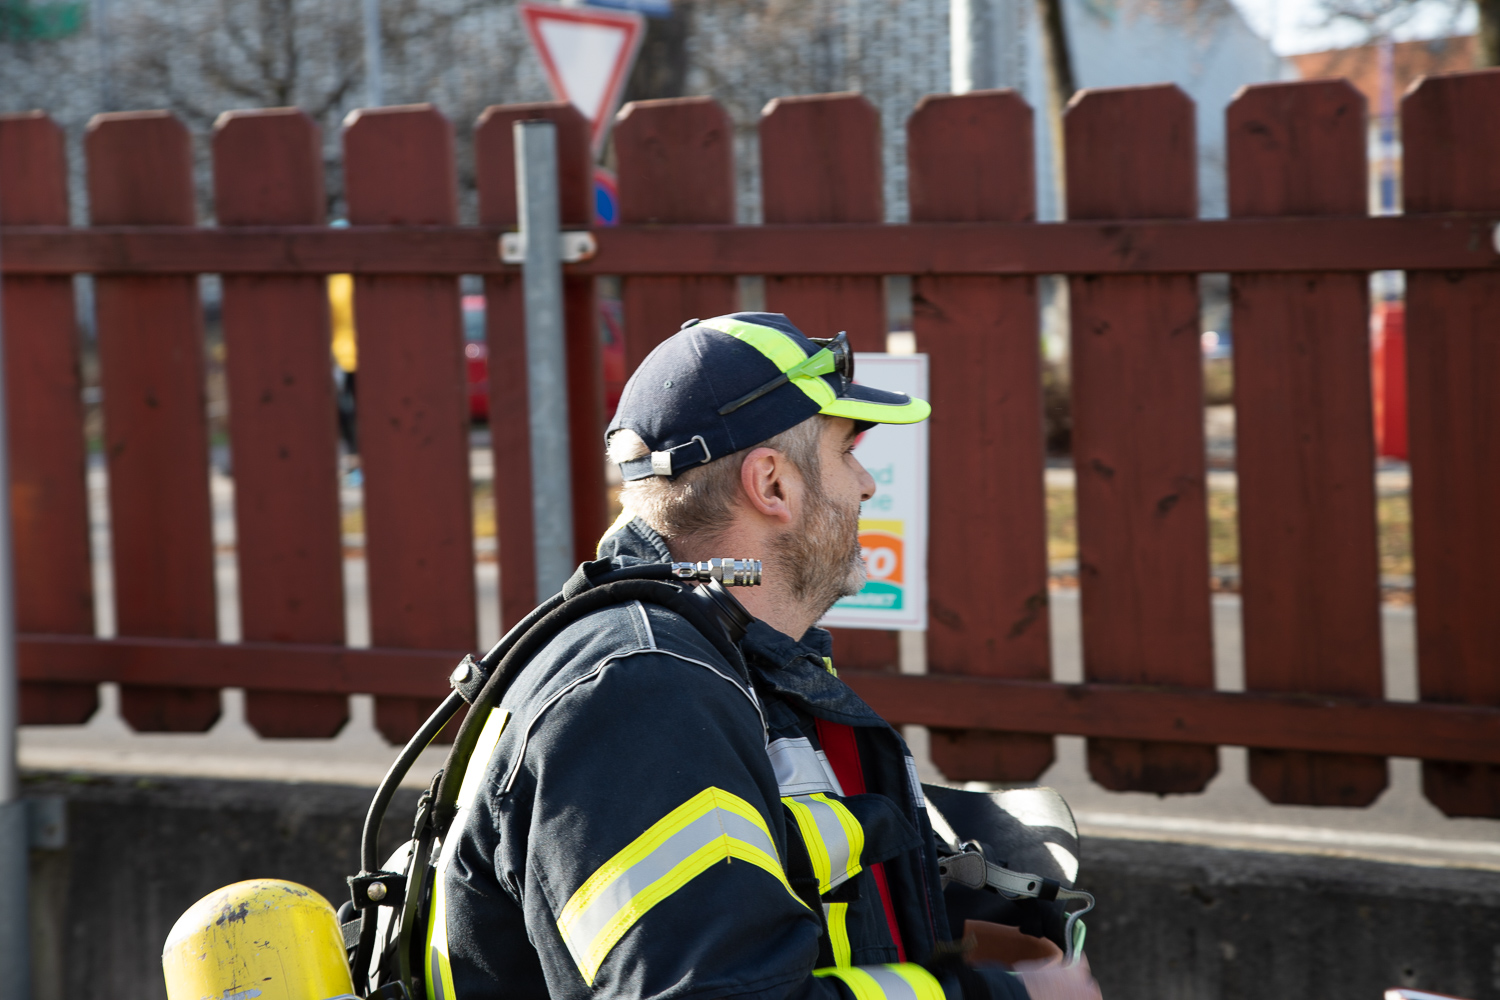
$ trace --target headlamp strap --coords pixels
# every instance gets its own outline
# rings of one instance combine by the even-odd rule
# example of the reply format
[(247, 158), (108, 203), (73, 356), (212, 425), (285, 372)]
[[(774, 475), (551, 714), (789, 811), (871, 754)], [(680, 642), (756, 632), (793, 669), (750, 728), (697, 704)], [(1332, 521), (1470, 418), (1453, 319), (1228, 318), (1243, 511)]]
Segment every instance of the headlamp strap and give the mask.
[(747, 394), (721, 407), (717, 413), (726, 415), (763, 396), (795, 378), (811, 378), (834, 372), (837, 368), (837, 360), (833, 352), (827, 348), (823, 348), (794, 365), (773, 379)]

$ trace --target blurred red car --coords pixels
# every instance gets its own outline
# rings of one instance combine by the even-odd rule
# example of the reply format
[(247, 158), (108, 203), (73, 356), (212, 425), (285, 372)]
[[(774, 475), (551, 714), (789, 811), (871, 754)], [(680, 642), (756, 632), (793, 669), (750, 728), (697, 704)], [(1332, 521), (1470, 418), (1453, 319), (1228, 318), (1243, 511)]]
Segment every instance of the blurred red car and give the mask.
[[(487, 422), (489, 415), (489, 390), (488, 351), (485, 333), (485, 299), (482, 294), (462, 295), (462, 310), (465, 341), (465, 376), (470, 418), (474, 423)], [(600, 299), (601, 355), (605, 395), (605, 418), (610, 419), (616, 409), (626, 379), (621, 302), (615, 299)]]
[(461, 305), (463, 317), (466, 391), (471, 422), (487, 422), (489, 415), (488, 351), (485, 333), (485, 299), (482, 294), (462, 295)]

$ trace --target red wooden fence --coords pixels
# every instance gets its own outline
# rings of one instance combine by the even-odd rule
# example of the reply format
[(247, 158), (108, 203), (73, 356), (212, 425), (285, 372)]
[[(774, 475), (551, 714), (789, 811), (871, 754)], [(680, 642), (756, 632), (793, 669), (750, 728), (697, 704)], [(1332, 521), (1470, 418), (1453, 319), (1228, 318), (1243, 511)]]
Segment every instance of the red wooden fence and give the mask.
[[(235, 509), (242, 637), (250, 641), (343, 644), (345, 622), (336, 442), (326, 434), (307, 434), (335, 406), (324, 343), (330, 335), (325, 278), (309, 275), (225, 275), (222, 314), (237, 496)], [(317, 124), (298, 110), (273, 110), (235, 115), (214, 136), (215, 210), (220, 226), (324, 223), (321, 140)], [(348, 719), (348, 699), (337, 695), (251, 691), (246, 694), (246, 719), (260, 734), (280, 736), (333, 736)]]
[[(1249, 690), (1306, 690), (1329, 695), (1380, 697), (1383, 689), (1377, 550), (1367, 542), (1375, 534), (1374, 437), (1370, 381), (1348, 376), (1369, 359), (1368, 279), (1358, 272), (1312, 272), (1299, 275), (1241, 274), (1231, 280), (1235, 300), (1239, 497), (1242, 556), (1246, 684)], [(1230, 211), (1235, 217), (1357, 215), (1366, 209), (1367, 139), (1359, 93), (1338, 80), (1294, 90), (1273, 87), (1246, 94), (1229, 116)], [(1250, 781), (1273, 803), (1368, 805), (1386, 786), (1386, 762), (1376, 756), (1331, 756), (1261, 749), (1250, 751)]]
[[(1425, 80), (1403, 103), (1407, 216), (1365, 218), (1364, 102), (1342, 82), (1248, 87), (1228, 111), (1229, 219), (1198, 221), (1193, 106), (1172, 86), (1085, 92), (1067, 112), (1067, 223), (1035, 223), (1030, 108), (1008, 92), (927, 98), (908, 121), (911, 224), (882, 225), (879, 119), (858, 95), (774, 101), (760, 123), (765, 225), (735, 226), (732, 131), (723, 109), (703, 98), (628, 106), (615, 132), (623, 226), (598, 232), (598, 256), (566, 268), (576, 548), (581, 559), (602, 526), (601, 392), (592, 277), (622, 276), (630, 367), (686, 319), (734, 309), (736, 275), (765, 275), (767, 302), (815, 333), (847, 328), (859, 348), (881, 350), (885, 322), (881, 275), (913, 274), (916, 341), (933, 366), (930, 677), (896, 675), (894, 635), (844, 631), (837, 640), (843, 674), (889, 719), (934, 727), (933, 757), (950, 778), (1033, 779), (1052, 761), (1052, 733), (1088, 736), (1091, 774), (1107, 788), (1192, 793), (1214, 776), (1218, 743), (1251, 747), (1251, 780), (1273, 802), (1364, 806), (1385, 787), (1387, 756), (1424, 758), (1427, 795), (1450, 815), (1500, 815), (1500, 392), (1500, 252), (1500, 71)], [(457, 276), (480, 273), (486, 284), (503, 621), (514, 621), (534, 603), (521, 308), (517, 269), (498, 260), (497, 236), (515, 223), (511, 123), (544, 116), (559, 124), (564, 224), (587, 224), (590, 168), (585, 124), (572, 108), (536, 105), (489, 108), (475, 134), (481, 225), (457, 226), (452, 126), (427, 106), (360, 112), (343, 135), (350, 227), (324, 227), (317, 128), (300, 112), (279, 110), (226, 114), (214, 136), (216, 227), (195, 226), (187, 131), (164, 113), (102, 115), (86, 138), (92, 225), (68, 228), (62, 133), (43, 115), (0, 118), (0, 200), (25, 722), (75, 723), (93, 712), (98, 681), (120, 682), (126, 719), (137, 729), (203, 730), (214, 722), (221, 686), (247, 688), (249, 723), (266, 736), (329, 736), (345, 722), (347, 693), (374, 693), (381, 732), (400, 740), (445, 687), (447, 669), (477, 638)], [(1382, 701), (1366, 274), (1406, 269), (1420, 703)], [(1213, 691), (1197, 272), (1233, 274), (1246, 693)], [(1051, 683), (1035, 275), (1069, 274), (1085, 683)], [(374, 650), (344, 647), (336, 468), (324, 273), (356, 273), (370, 606)], [(197, 272), (222, 274), (244, 643), (216, 642)], [(120, 639), (94, 639), (78, 362), (69, 274), (95, 273)]]

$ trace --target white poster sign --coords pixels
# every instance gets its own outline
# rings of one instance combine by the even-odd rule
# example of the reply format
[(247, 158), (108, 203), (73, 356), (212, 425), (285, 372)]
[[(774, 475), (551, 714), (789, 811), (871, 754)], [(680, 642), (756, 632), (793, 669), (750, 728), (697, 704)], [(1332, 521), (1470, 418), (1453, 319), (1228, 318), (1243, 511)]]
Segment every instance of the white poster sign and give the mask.
[[(861, 547), (869, 578), (859, 594), (838, 601), (819, 624), (826, 627), (914, 630), (927, 628), (928, 423), (904, 425), (878, 425), (864, 434), (854, 453), (876, 481), (876, 494), (862, 505), (860, 520)], [(856, 381), (872, 387), (903, 392), (926, 399), (928, 388), (928, 356), (856, 353)]]

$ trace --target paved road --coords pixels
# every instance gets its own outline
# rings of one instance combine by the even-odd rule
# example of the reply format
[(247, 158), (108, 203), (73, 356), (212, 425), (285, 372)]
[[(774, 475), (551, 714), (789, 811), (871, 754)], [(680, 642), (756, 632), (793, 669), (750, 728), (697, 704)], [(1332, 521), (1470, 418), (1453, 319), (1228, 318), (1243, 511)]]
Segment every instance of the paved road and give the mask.
[[(1246, 752), (1240, 748), (1220, 748), (1220, 773), (1203, 795), (1162, 797), (1147, 794), (1106, 792), (1087, 779), (1082, 738), (1058, 737), (1057, 761), (1042, 780), (1062, 790), (1074, 807), (1083, 830), (1102, 835), (1205, 842), (1500, 869), (1500, 820), (1446, 820), (1421, 797), (1417, 761), (1391, 760), (1389, 789), (1375, 805), (1362, 811), (1271, 806), (1246, 782)], [(104, 685), (102, 711), (82, 727), (23, 727), (20, 759), (27, 768), (288, 779), (374, 785), (395, 754), (373, 730), (371, 698), (352, 697), (350, 725), (335, 740), (261, 740), (244, 724), (242, 693), (225, 691), (223, 718), (209, 734), (144, 735), (131, 733), (118, 717), (114, 686)], [(229, 482), (218, 476), (214, 482), (221, 637), (231, 642), (239, 637)], [(1411, 608), (1387, 607), (1384, 612), (1387, 697), (1404, 700), (1415, 699), (1414, 618)], [(1052, 592), (1054, 675), (1060, 682), (1081, 680), (1077, 591), (1063, 589)], [(1217, 686), (1225, 690), (1243, 690), (1238, 597), (1222, 594), (1214, 599)], [(113, 620), (101, 475), (96, 472), (96, 596), (101, 632), (113, 634)], [(347, 632), (352, 645), (369, 645), (363, 559), (346, 561)], [(498, 639), (497, 564), (481, 559), (476, 568), (481, 645)], [(941, 780), (927, 759), (925, 731), (909, 726), (908, 736), (927, 780)], [(903, 670), (924, 671), (919, 634), (903, 635)], [(441, 755), (430, 750), (409, 783), (424, 786)], [(358, 503), (358, 491), (346, 491), (346, 503)]]

